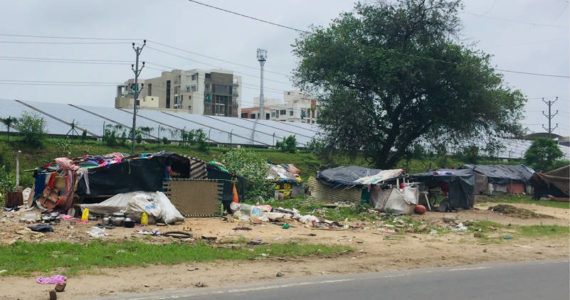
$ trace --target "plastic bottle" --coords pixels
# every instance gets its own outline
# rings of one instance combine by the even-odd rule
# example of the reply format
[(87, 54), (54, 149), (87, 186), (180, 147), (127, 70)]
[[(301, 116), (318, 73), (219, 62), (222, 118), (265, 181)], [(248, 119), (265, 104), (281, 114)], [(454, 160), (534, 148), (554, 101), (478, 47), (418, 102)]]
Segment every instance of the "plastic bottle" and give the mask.
[(241, 203), (239, 209), (240, 207), (240, 211), (245, 215), (252, 216), (252, 215), (256, 215), (260, 216), (261, 214), (259, 208), (251, 205)]
[(89, 216), (89, 209), (87, 208), (85, 208), (82, 213), (81, 221), (83, 221), (84, 222), (88, 220)]
[(141, 216), (141, 224), (144, 225), (148, 225), (148, 216), (144, 211)]

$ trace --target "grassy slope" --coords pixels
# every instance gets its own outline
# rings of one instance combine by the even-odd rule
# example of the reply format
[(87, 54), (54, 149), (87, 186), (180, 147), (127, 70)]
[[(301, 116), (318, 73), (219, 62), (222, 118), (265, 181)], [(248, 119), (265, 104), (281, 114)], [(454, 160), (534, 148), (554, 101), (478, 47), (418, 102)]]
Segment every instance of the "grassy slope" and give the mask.
[(491, 202), (494, 203), (515, 203), (528, 204), (539, 205), (543, 206), (561, 208), (570, 209), (570, 203), (566, 202), (543, 201), (539, 201), (533, 200), (531, 196), (527, 195), (517, 195), (508, 194), (504, 195), (500, 195), (489, 197), (491, 196), (477, 196), (477, 203)]

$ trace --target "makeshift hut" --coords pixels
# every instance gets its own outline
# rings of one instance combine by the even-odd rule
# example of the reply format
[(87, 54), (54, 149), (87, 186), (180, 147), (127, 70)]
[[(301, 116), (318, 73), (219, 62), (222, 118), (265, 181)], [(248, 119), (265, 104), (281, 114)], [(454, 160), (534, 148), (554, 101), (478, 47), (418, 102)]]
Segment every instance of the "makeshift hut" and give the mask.
[(468, 168), (464, 169), (448, 169), (430, 170), (424, 173), (414, 174), (410, 175), (410, 181), (420, 182), (424, 184), (426, 191), (435, 188), (440, 189), (447, 195), (447, 199), (440, 204), (440, 210), (452, 210), (460, 208), (468, 209), (473, 207), (474, 197), (473, 193), (475, 182), (473, 169)]
[(568, 201), (569, 193), (570, 171), (570, 165), (569, 165), (544, 173), (540, 172), (534, 173), (530, 180), (534, 190), (533, 198), (537, 200), (543, 197), (553, 197), (557, 200), (556, 198), (565, 198), (564, 201)]
[(354, 166), (349, 167), (342, 167), (321, 171), (318, 177), (327, 185), (337, 190), (340, 188), (351, 189), (358, 193), (360, 200), (370, 203), (373, 208), (382, 211), (386, 211), (395, 214), (411, 214), (418, 202), (418, 189), (414, 187), (407, 185), (401, 188), (400, 183), (404, 183), (405, 171), (400, 169), (386, 170), (370, 169)]
[(346, 167), (338, 167), (324, 170), (317, 172), (317, 176), (316, 180), (309, 179), (309, 185), (312, 196), (322, 201), (337, 202), (341, 202), (345, 201), (354, 203), (360, 201), (362, 196), (362, 184), (355, 183), (356, 180), (360, 178), (376, 174), (382, 170), (376, 169), (370, 169), (358, 166), (348, 166)]
[[(34, 194), (30, 203), (48, 211), (66, 212), (75, 204), (104, 204), (107, 199), (115, 197), (110, 207), (122, 206), (124, 211), (127, 203), (135, 204), (136, 198), (163, 203), (170, 202), (186, 216), (207, 216), (220, 215), (220, 200), (228, 207), (234, 196), (233, 175), (196, 158), (188, 157), (169, 152), (156, 153), (131, 156), (120, 153), (93, 156), (89, 155), (74, 159), (58, 158), (52, 163), (39, 167), (35, 172)], [(238, 186), (245, 195), (246, 180), (238, 178)], [(163, 194), (152, 194), (163, 192)]]
[(460, 168), (466, 168), (473, 169), (475, 178), (474, 194), (496, 195), (497, 194), (530, 194), (530, 179), (534, 172), (533, 170), (524, 165), (466, 165)]

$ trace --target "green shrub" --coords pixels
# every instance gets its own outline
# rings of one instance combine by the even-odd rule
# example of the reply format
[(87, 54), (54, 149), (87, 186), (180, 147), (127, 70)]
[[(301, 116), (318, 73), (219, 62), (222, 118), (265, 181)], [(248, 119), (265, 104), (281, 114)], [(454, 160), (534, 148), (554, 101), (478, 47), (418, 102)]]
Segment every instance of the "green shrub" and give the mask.
[(43, 140), (45, 137), (45, 119), (37, 114), (31, 114), (25, 111), (22, 116), (16, 121), (16, 127), (19, 132), (23, 136), (23, 140), (26, 145), (34, 147), (38, 147), (42, 146)]
[(250, 181), (247, 191), (246, 197), (248, 201), (258, 201), (262, 202), (272, 195), (272, 183), (266, 180), (267, 172), (269, 167), (263, 159), (253, 151), (242, 149), (231, 149), (231, 150), (223, 154), (219, 158), (221, 163), (225, 165), (228, 170), (246, 178)]
[(297, 144), (295, 136), (292, 135), (285, 138), (281, 142), (277, 142), (276, 145), (277, 149), (278, 149), (283, 152), (295, 153), (297, 149), (297, 147), (296, 149)]
[(558, 146), (554, 140), (547, 138), (538, 138), (533, 141), (533, 143), (525, 153), (524, 157), (527, 164), (538, 170), (543, 171), (548, 171), (552, 169), (555, 164), (556, 160), (560, 159), (563, 155), (563, 153)]

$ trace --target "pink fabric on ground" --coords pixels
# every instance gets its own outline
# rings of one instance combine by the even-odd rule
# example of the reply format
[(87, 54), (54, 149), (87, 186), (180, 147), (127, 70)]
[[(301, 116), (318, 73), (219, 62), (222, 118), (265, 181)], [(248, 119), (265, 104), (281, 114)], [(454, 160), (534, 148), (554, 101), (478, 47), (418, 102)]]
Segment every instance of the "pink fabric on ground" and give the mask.
[(66, 276), (60, 275), (55, 275), (51, 277), (41, 277), (37, 279), (37, 283), (42, 284), (61, 284), (65, 283), (66, 279), (67, 279)]

